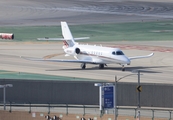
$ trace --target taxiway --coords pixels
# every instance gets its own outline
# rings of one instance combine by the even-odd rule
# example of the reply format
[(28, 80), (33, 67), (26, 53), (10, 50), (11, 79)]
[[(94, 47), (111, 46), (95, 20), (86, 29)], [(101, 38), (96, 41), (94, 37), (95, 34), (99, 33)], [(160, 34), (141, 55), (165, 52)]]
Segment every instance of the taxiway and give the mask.
[[(86, 70), (82, 70), (79, 63), (65, 63), (51, 62), (31, 61), (20, 58), (20, 56), (33, 57), (49, 59), (51, 58), (58, 59), (75, 59), (72, 57), (65, 57), (62, 48), (62, 44), (58, 42), (54, 43), (50, 42), (36, 43), (9, 43), (5, 42), (0, 44), (0, 50), (1, 51), (0, 58), (0, 69), (3, 70), (21, 72), (36, 73), (41, 74), (54, 75), (74, 77), (94, 79), (101, 80), (114, 81), (115, 74), (118, 78), (118, 79), (129, 74), (135, 74), (130, 71), (135, 70), (140, 70), (142, 75), (141, 76), (141, 82), (146, 83), (164, 83), (173, 84), (172, 80), (173, 76), (172, 72), (173, 70), (173, 64), (172, 62), (173, 58), (172, 51), (166, 52), (168, 51), (156, 51), (155, 49), (151, 50), (146, 50), (132, 49), (126, 48), (122, 49), (127, 56), (144, 55), (150, 54), (152, 51), (156, 54), (150, 58), (135, 60), (132, 61), (130, 66), (126, 66), (126, 71), (124, 72), (121, 71), (121, 66), (112, 64), (108, 65), (105, 69), (98, 69), (98, 65), (93, 65), (87, 64)], [(137, 82), (137, 75), (132, 75), (122, 79), (121, 82)], [(106, 46), (111, 43), (104, 44)], [(121, 44), (122, 47), (126, 45)]]

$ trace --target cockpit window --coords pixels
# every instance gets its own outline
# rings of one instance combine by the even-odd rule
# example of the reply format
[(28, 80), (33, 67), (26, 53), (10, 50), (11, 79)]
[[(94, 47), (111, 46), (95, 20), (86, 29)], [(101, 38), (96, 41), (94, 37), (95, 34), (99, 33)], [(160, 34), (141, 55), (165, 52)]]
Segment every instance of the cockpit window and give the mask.
[(121, 51), (117, 51), (116, 54), (119, 55), (123, 55), (125, 54)]
[(123, 55), (125, 54), (121, 51), (115, 51), (117, 52), (113, 51), (112, 54), (113, 55)]
[(113, 51), (112, 54), (115, 55), (116, 55), (115, 51)]

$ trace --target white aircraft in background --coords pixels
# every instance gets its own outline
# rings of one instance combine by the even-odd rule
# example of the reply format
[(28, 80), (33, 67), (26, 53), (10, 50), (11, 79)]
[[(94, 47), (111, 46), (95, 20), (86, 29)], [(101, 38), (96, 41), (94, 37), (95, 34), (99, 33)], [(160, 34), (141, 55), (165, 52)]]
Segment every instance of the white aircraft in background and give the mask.
[(66, 22), (61, 22), (61, 24), (62, 34), (64, 38), (38, 38), (38, 40), (62, 40), (64, 44), (62, 48), (65, 50), (63, 51), (67, 54), (64, 56), (68, 56), (72, 55), (77, 60), (59, 59), (46, 59), (40, 58), (42, 59), (35, 58), (31, 58), (23, 57), (23, 58), (36, 61), (41, 61), (60, 62), (67, 62), (78, 63), (82, 63), (81, 66), (82, 70), (86, 68), (86, 64), (97, 64), (99, 65), (99, 69), (103, 69), (107, 64), (118, 64), (122, 66), (122, 71), (125, 71), (124, 65), (130, 65), (131, 61), (131, 60), (135, 59), (146, 58), (150, 57), (154, 55), (154, 53), (148, 54), (150, 55), (142, 56), (128, 57), (118, 48), (105, 47), (101, 46), (91, 45), (81, 45), (75, 42), (75, 40), (85, 39), (88, 37), (77, 38), (73, 38), (73, 37), (69, 28)]

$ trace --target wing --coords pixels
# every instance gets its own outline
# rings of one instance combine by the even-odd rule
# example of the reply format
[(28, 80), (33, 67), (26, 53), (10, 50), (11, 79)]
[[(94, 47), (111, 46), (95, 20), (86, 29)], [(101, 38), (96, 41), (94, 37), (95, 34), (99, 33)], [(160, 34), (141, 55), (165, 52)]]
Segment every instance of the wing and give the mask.
[(154, 53), (151, 53), (151, 54), (144, 56), (139, 56), (129, 57), (130, 60), (137, 59), (146, 58), (150, 57), (154, 55)]
[(49, 59), (37, 58), (27, 57), (19, 56), (22, 58), (27, 60), (36, 61), (42, 61), (55, 62), (65, 62), (78, 63), (84, 63), (97, 64), (102, 64), (104, 63), (99, 63), (87, 60), (74, 60), (60, 59)]

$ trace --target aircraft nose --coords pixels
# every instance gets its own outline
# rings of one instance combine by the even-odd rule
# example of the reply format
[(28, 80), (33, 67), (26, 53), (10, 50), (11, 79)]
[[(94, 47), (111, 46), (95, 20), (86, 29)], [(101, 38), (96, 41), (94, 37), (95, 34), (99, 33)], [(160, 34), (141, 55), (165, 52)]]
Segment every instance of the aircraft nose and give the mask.
[(130, 65), (131, 62), (130, 59), (129, 60), (126, 56), (123, 60), (125, 64)]
[(131, 62), (127, 57), (126, 61), (127, 65), (130, 65)]

